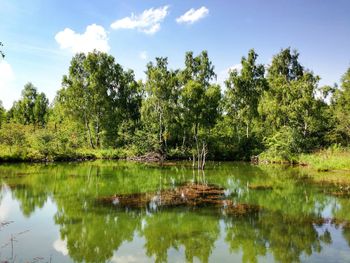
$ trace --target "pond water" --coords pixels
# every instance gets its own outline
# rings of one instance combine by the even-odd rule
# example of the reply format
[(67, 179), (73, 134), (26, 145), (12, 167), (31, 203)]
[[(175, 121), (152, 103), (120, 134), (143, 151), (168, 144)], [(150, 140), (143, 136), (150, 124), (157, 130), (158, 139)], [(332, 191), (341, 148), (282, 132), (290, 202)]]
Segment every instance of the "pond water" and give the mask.
[[(312, 183), (306, 169), (268, 166), (256, 166), (238, 163), (209, 163), (205, 172), (193, 171), (189, 163), (180, 163), (163, 167), (127, 162), (99, 161), (95, 162), (56, 164), (0, 164), (0, 262), (218, 262), (350, 262), (350, 199), (345, 196), (333, 196), (331, 187)], [(204, 192), (209, 185), (213, 191), (205, 196), (194, 196), (191, 192), (192, 186), (200, 187), (198, 191)]]

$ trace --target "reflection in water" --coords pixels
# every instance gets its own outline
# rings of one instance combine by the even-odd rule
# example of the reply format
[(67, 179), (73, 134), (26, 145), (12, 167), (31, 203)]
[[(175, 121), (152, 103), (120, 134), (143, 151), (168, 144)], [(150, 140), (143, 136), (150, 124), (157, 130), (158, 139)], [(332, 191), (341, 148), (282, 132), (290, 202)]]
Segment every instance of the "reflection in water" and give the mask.
[(145, 247), (147, 256), (154, 256), (157, 262), (168, 262), (167, 253), (170, 248), (174, 248), (178, 250), (181, 246), (184, 247), (186, 261), (193, 262), (194, 257), (197, 257), (202, 262), (208, 262), (208, 259), (211, 253), (214, 248), (214, 244), (220, 234), (219, 221), (210, 216), (202, 216), (188, 212), (187, 213), (175, 212), (166, 212), (152, 214), (145, 219), (146, 223), (145, 227), (141, 230), (141, 235), (145, 237), (146, 241)]
[[(196, 260), (202, 262), (217, 261), (213, 256), (223, 242), (227, 245), (229, 254), (240, 255), (242, 262), (259, 262), (261, 258), (273, 259), (277, 262), (298, 262), (311, 260), (313, 255), (320, 254), (326, 262), (328, 254), (321, 254), (328, 249), (341, 249), (333, 243), (350, 245), (349, 211), (350, 203), (347, 198), (339, 198), (325, 195), (321, 188), (308, 182), (305, 176), (298, 176), (298, 170), (268, 167), (263, 168), (246, 165), (226, 164), (215, 167), (211, 165), (205, 175), (193, 173), (191, 169), (180, 167), (172, 167), (160, 168), (122, 162), (100, 162), (96, 163), (47, 165), (16, 165), (0, 166), (0, 182), (9, 189), (0, 191), (0, 220), (11, 220), (6, 213), (7, 199), (4, 194), (7, 190), (19, 204), (24, 225), (26, 219), (41, 215), (47, 220), (53, 220), (59, 231), (59, 238), (56, 233), (48, 234), (53, 241), (47, 243), (47, 250), (53, 249), (57, 253), (75, 262), (109, 262), (136, 259), (129, 255), (118, 255), (118, 251), (126, 244), (135, 244), (142, 241), (142, 253), (152, 262), (170, 262), (174, 253), (182, 254), (182, 261), (192, 262)], [(241, 214), (228, 214), (225, 210), (210, 206), (205, 207), (177, 205), (163, 207), (158, 205), (154, 211), (147, 206), (133, 207), (121, 206), (117, 203), (107, 206), (98, 201), (101, 197), (112, 196), (130, 196), (141, 193), (143, 197), (150, 193), (158, 193), (158, 197), (165, 193), (173, 193), (189, 182), (197, 182), (203, 185), (217, 185), (221, 190), (222, 197), (234, 204), (247, 204), (261, 207), (258, 211)], [(48, 199), (53, 200), (55, 208), (54, 215), (50, 217), (40, 214)], [(349, 257), (349, 252), (337, 254), (339, 262), (344, 260), (343, 256)], [(20, 258), (27, 259), (24, 251)], [(225, 261), (230, 261), (230, 255), (227, 254)], [(326, 222), (324, 218), (337, 218)], [(0, 242), (4, 241), (0, 235)]]
[(58, 238), (53, 244), (54, 249), (58, 252), (62, 253), (65, 256), (69, 255), (68, 254), (67, 241), (65, 240), (61, 240), (63, 239)]
[(323, 233), (319, 233), (311, 221), (300, 218), (285, 218), (281, 213), (262, 213), (257, 217), (249, 220), (243, 219), (238, 220), (226, 219), (226, 240), (230, 245), (231, 250), (237, 252), (240, 250), (243, 252), (243, 262), (257, 262), (257, 257), (266, 255), (268, 249), (277, 262), (298, 262), (302, 254), (310, 255), (315, 252), (321, 252), (322, 244), (331, 244), (330, 232), (326, 229)]
[[(5, 201), (4, 202), (0, 202), (0, 219), (0, 223), (2, 222), (6, 222), (8, 220), (10, 208), (9, 205), (9, 203)], [(1, 187), (3, 188), (0, 191), (0, 201), (3, 199), (3, 194), (8, 191), (5, 187)]]

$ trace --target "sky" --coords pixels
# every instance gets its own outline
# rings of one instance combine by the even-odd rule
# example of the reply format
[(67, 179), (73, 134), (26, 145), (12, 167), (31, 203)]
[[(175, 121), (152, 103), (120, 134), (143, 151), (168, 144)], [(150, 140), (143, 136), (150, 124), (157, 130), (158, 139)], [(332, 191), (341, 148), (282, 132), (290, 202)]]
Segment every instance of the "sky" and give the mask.
[(20, 98), (23, 87), (27, 82), (31, 82), (52, 101), (61, 84), (62, 76), (67, 73), (72, 56), (77, 52), (88, 52), (94, 49), (109, 53), (126, 69), (133, 69), (137, 79), (143, 79), (146, 64), (158, 56), (168, 57), (170, 67), (176, 69), (184, 66), (185, 51), (193, 51), (195, 55), (206, 49), (214, 65), (220, 84), (225, 79), (230, 68), (238, 68), (242, 57), (247, 55), (249, 49), (254, 48), (259, 55), (258, 62), (266, 64), (270, 63), (273, 56), (283, 48), (290, 47), (299, 51), (301, 64), (321, 77), (320, 85), (332, 85), (339, 82), (341, 77), (350, 65), (350, 0), (186, 0), (151, 0), (147, 1), (133, 0), (29, 0), (0, 0), (0, 40), (4, 45), (5, 59), (0, 59), (0, 99), (8, 110), (16, 99)]

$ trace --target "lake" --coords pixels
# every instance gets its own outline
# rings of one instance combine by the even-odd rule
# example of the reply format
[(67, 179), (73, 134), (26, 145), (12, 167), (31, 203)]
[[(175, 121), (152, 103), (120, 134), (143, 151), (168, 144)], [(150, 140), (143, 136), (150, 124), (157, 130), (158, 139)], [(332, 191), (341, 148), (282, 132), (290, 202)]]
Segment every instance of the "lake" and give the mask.
[(336, 195), (332, 185), (314, 183), (308, 176), (308, 169), (277, 166), (257, 166), (241, 163), (209, 163), (205, 172), (192, 170), (191, 164), (184, 162), (163, 166), (151, 165), (122, 161), (97, 161), (93, 162), (45, 164), (0, 164), (0, 262), (204, 262), (350, 262), (350, 198), (346, 195)]

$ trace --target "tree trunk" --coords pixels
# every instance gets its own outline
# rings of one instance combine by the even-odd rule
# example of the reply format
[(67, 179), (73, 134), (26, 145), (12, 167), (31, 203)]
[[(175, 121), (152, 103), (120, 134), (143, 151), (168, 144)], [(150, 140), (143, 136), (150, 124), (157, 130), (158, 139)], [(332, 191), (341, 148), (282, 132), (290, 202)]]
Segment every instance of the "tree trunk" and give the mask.
[(195, 141), (196, 145), (197, 157), (197, 163), (198, 161), (197, 165), (198, 171), (200, 168), (200, 154), (198, 140), (198, 123), (196, 123), (195, 126)]
[(208, 152), (207, 151), (207, 147), (205, 142), (203, 140), (202, 149), (202, 162), (201, 169), (204, 170), (206, 161), (206, 156)]
[(185, 135), (185, 130), (184, 128), (183, 136), (182, 145), (182, 149), (184, 149), (185, 145), (186, 136)]
[(85, 113), (84, 118), (85, 124), (88, 134), (90, 146), (94, 149), (95, 148), (93, 142), (91, 132), (89, 123), (87, 119), (86, 115)]
[(100, 145), (100, 128), (99, 121), (97, 121), (96, 127), (95, 131), (96, 129), (96, 147), (98, 147), (99, 149)]
[(192, 166), (194, 170), (195, 165), (195, 161), (196, 159), (195, 154), (193, 151), (192, 158)]
[(235, 125), (236, 132), (238, 139), (238, 144), (240, 141), (240, 135), (238, 125)]
[(158, 104), (159, 120), (159, 139), (160, 149), (160, 153), (163, 157), (164, 151), (164, 147), (163, 130), (162, 113), (161, 108), (159, 104), (159, 101)]

